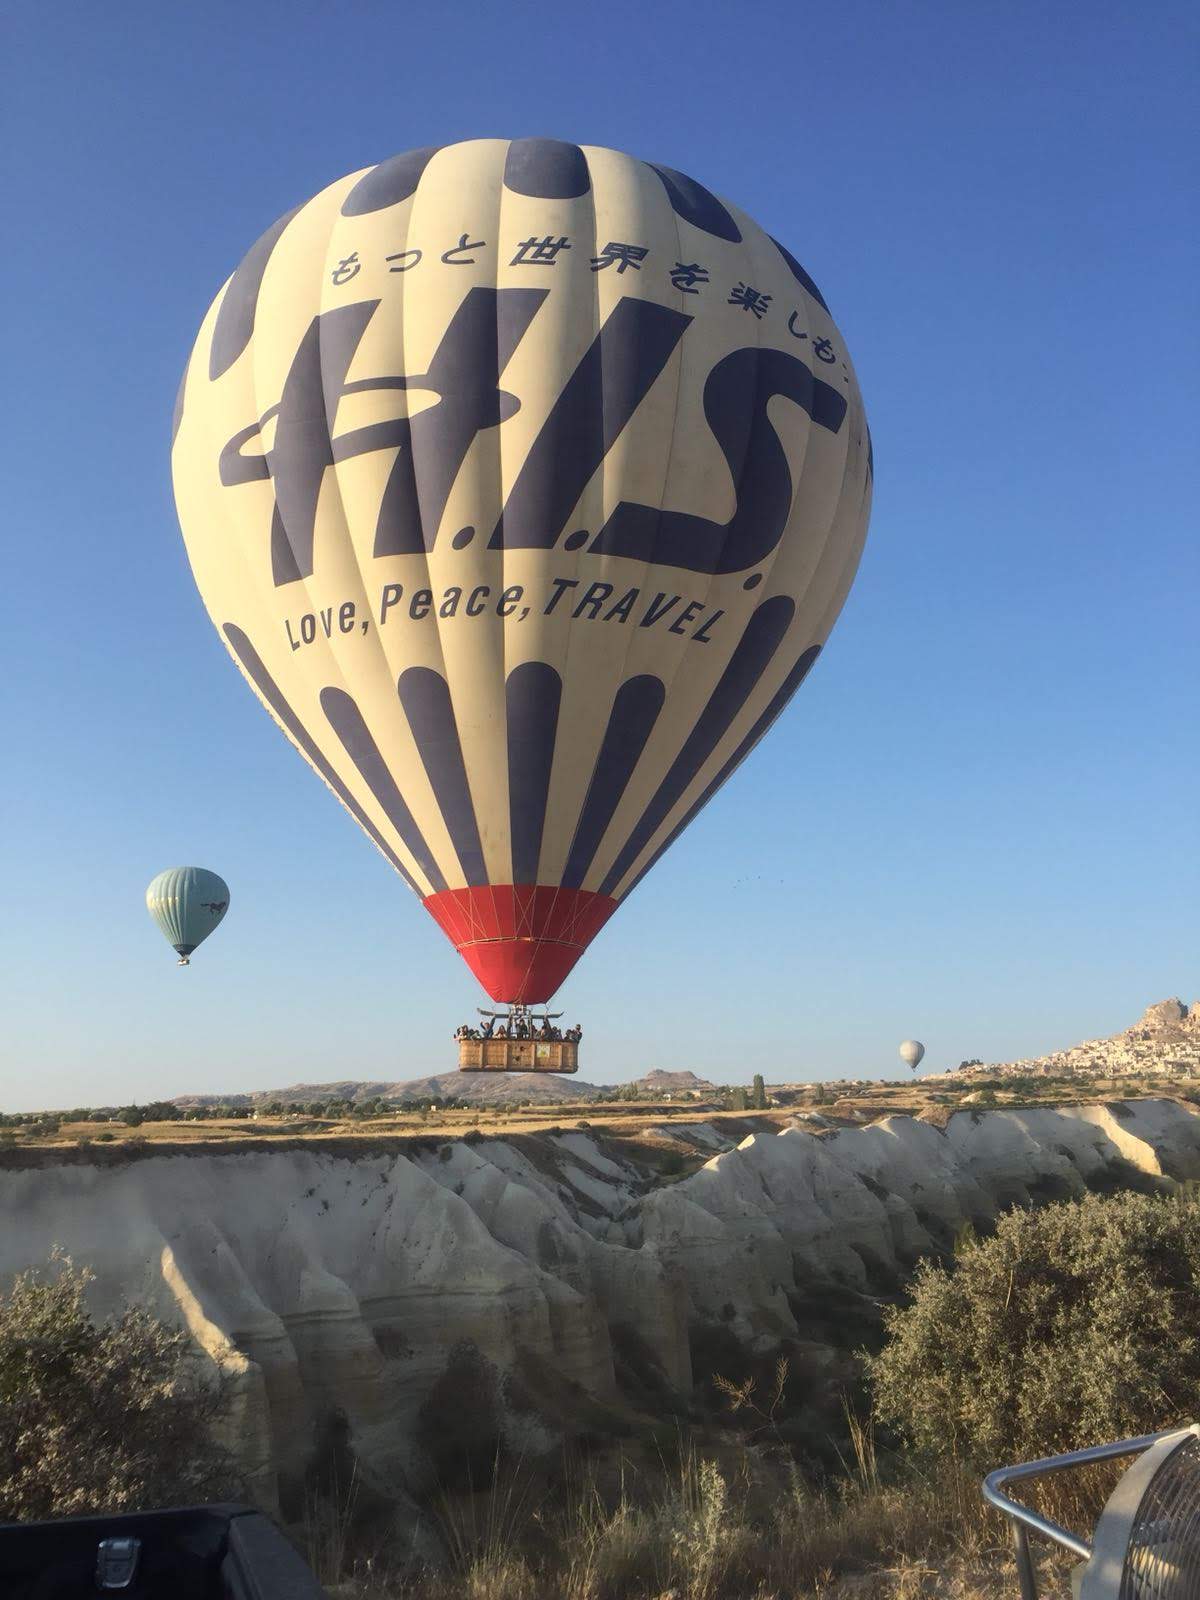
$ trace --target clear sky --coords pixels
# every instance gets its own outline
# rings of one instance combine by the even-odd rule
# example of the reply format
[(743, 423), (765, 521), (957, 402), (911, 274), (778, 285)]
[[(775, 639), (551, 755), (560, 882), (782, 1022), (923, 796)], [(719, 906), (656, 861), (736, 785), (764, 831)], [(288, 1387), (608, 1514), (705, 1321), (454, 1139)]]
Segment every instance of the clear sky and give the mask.
[[(1186, 195), (1196, 143), (1197, 12), (1186, 3), (800, 3), (314, 4), (299, 0), (169, 5), (123, 0), (113, 6), (6, 6), (4, 65), (5, 592), (0, 633), (9, 770), (0, 798), (7, 912), (0, 930), (0, 1107), (66, 1106), (354, 1077), (407, 1078), (453, 1065), (452, 1029), (482, 997), (432, 920), (270, 723), (225, 656), (191, 581), (171, 499), (168, 448), (174, 390), (200, 319), (221, 282), (268, 223), (333, 179), (404, 149), (476, 136), (543, 135), (616, 147), (683, 170), (744, 208), (800, 257), (823, 289), (854, 355), (874, 434), (877, 483), (872, 530), (856, 586), (819, 666), (767, 740), (608, 925), (560, 996), (585, 1026), (584, 1078), (615, 1082), (661, 1066), (727, 1079), (898, 1075), (897, 1042), (922, 1037), (930, 1066), (1027, 1056), (1126, 1026), (1150, 1000), (1199, 997), (1200, 609), (1196, 525), (1197, 213)], [(230, 916), (184, 972), (143, 909), (144, 884), (165, 865), (212, 866), (232, 885)]]

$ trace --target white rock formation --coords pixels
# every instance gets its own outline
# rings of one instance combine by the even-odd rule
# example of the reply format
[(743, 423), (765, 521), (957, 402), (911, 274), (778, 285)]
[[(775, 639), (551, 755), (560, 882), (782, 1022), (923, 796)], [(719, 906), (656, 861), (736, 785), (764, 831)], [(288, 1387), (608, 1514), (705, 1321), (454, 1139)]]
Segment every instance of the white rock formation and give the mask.
[(1200, 1076), (1200, 1000), (1189, 1008), (1176, 997), (1150, 1005), (1136, 1024), (1110, 1038), (1091, 1040), (1036, 1058), (967, 1068), (955, 1077), (1038, 1076), (1112, 1076), (1157, 1075), (1177, 1078)]
[[(94, 1309), (103, 1316), (129, 1298), (190, 1329), (200, 1350), (229, 1372), (237, 1404), (231, 1430), (260, 1501), (293, 1503), (321, 1423), (340, 1415), (368, 1482), (392, 1496), (429, 1487), (451, 1424), (531, 1450), (547, 1446), (569, 1429), (572, 1409), (630, 1413), (624, 1378), (684, 1395), (692, 1383), (690, 1335), (717, 1326), (757, 1349), (811, 1337), (802, 1309), (827, 1285), (870, 1294), (894, 1284), (918, 1255), (945, 1247), (964, 1223), (984, 1224), (1004, 1207), (1126, 1182), (1134, 1174), (1167, 1190), (1200, 1174), (1200, 1113), (1181, 1101), (1141, 1100), (1106, 1106), (955, 1112), (945, 1129), (895, 1116), (866, 1127), (755, 1133), (677, 1182), (659, 1183), (585, 1131), (444, 1142), (397, 1154), (343, 1155), (328, 1149), (160, 1156), (1, 1169), (0, 1285), (25, 1267), (44, 1265), (56, 1244), (95, 1272)], [(688, 1127), (693, 1150), (723, 1143), (719, 1128)]]

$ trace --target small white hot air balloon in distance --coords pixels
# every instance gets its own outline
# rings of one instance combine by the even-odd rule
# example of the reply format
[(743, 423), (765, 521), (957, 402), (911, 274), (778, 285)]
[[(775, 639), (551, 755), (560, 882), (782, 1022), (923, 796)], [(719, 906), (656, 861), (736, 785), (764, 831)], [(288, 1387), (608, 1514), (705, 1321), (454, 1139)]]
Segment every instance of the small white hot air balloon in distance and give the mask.
[(915, 1072), (925, 1054), (925, 1046), (919, 1041), (910, 1039), (902, 1042), (898, 1052), (902, 1060)]

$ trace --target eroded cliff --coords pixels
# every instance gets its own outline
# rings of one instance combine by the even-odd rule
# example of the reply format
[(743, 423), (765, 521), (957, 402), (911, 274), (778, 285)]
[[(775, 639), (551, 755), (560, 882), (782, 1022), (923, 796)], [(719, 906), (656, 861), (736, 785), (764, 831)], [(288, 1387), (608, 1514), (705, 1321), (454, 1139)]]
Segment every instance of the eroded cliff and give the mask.
[(860, 1127), (824, 1126), (818, 1117), (731, 1143), (720, 1122), (666, 1125), (656, 1131), (703, 1164), (677, 1181), (665, 1181), (626, 1147), (586, 1129), (342, 1153), (332, 1147), (158, 1156), (100, 1165), (77, 1162), (1, 1172), (0, 1282), (60, 1248), (93, 1270), (97, 1313), (133, 1299), (190, 1328), (199, 1349), (228, 1372), (236, 1399), (230, 1432), (259, 1499), (293, 1501), (329, 1419), (339, 1418), (367, 1482), (391, 1498), (425, 1491), (473, 1450), (493, 1451), (498, 1440), (534, 1452), (573, 1432), (623, 1428), (656, 1404), (685, 1404), (707, 1333), (762, 1354), (790, 1341), (819, 1348), (821, 1298), (892, 1293), (919, 1256), (946, 1249), (966, 1222), (985, 1227), (1002, 1208), (1133, 1183), (1164, 1188), (1200, 1177), (1200, 1114), (1182, 1101), (1140, 1100), (1098, 1107), (955, 1112), (944, 1129), (903, 1116)]

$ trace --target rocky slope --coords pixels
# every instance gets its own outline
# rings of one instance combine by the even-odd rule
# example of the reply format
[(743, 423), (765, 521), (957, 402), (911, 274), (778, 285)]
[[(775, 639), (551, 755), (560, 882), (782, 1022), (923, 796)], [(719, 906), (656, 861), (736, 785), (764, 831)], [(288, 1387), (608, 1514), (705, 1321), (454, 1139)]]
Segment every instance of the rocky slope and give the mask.
[(637, 1087), (653, 1093), (664, 1093), (668, 1096), (709, 1091), (715, 1087), (713, 1083), (698, 1076), (690, 1070), (672, 1070), (654, 1069), (634, 1081)]
[(341, 1418), (367, 1484), (395, 1499), (424, 1491), (503, 1439), (526, 1453), (550, 1448), (567, 1433), (617, 1431), (686, 1400), (711, 1351), (821, 1350), (827, 1306), (892, 1290), (918, 1256), (945, 1247), (964, 1223), (986, 1224), (1003, 1207), (1132, 1182), (1167, 1188), (1200, 1176), (1200, 1113), (1180, 1101), (1142, 1100), (1106, 1106), (954, 1113), (945, 1128), (899, 1116), (859, 1128), (824, 1126), (814, 1117), (774, 1133), (767, 1124), (732, 1147), (719, 1122), (665, 1125), (656, 1132), (702, 1164), (689, 1176), (666, 1182), (627, 1148), (584, 1129), (343, 1153), (330, 1148), (156, 1156), (149, 1150), (126, 1162), (1, 1169), (0, 1283), (60, 1247), (95, 1271), (95, 1309), (102, 1314), (130, 1297), (189, 1327), (200, 1350), (230, 1373), (237, 1401), (230, 1429), (260, 1501), (296, 1508), (304, 1471), (332, 1417)]
[(1138, 1023), (1109, 1038), (1092, 1040), (1037, 1058), (970, 1068), (962, 1076), (1029, 1075), (1068, 1076), (1074, 1073), (1091, 1076), (1173, 1075), (1200, 1075), (1200, 1000), (1189, 1007), (1176, 997), (1148, 1006)]

